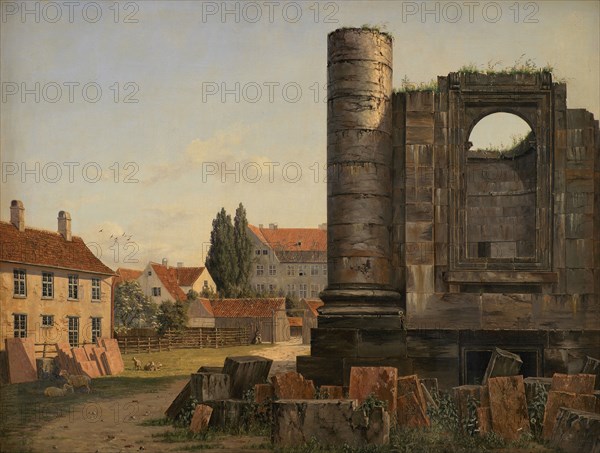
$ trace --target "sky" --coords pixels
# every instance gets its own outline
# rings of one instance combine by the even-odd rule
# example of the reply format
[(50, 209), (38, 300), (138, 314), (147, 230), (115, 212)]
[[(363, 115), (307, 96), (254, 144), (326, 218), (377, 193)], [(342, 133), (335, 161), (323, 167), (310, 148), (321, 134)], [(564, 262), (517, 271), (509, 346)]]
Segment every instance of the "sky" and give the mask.
[(401, 87), (403, 79), (423, 83), (467, 65), (505, 67), (530, 59), (540, 68), (550, 63), (556, 76), (568, 82), (568, 107), (586, 109), (600, 117), (600, 1), (559, 1), (511, 2), (302, 1), (250, 1), (246, 2), (156, 1), (92, 2), (0, 1), (0, 159), (2, 163), (0, 219), (10, 220), (10, 200), (23, 200), (27, 226), (57, 230), (57, 212), (67, 210), (72, 215), (72, 228), (109, 267), (143, 268), (148, 260), (159, 261), (164, 258), (191, 266), (203, 265), (209, 242), (212, 219), (222, 206), (233, 215), (240, 201), (246, 208), (250, 224), (276, 223), (281, 227), (314, 227), (326, 221), (326, 34), (340, 27), (374, 25), (394, 35), (394, 87)]

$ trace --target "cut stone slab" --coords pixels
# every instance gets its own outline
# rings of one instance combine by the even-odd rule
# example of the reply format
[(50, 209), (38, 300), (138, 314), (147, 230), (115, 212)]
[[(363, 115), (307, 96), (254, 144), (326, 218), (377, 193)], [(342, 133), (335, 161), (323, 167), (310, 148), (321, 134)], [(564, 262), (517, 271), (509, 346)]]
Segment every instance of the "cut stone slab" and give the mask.
[(581, 410), (589, 412), (594, 412), (595, 409), (596, 399), (594, 395), (576, 394), (571, 392), (555, 391), (550, 391), (545, 409), (544, 415), (542, 435), (543, 439), (550, 439), (554, 430), (557, 416), (560, 408), (564, 407), (577, 410)]
[(80, 347), (76, 347), (78, 348), (72, 348), (71, 350), (72, 356), (75, 362), (75, 366), (76, 366), (79, 374), (83, 373), (82, 367), (80, 365), (81, 362), (84, 362), (89, 360), (84, 348)]
[(165, 414), (168, 418), (175, 419), (180, 412), (191, 397), (191, 385), (189, 380), (176, 397), (172, 402), (165, 412)]
[(319, 388), (319, 394), (321, 399), (343, 399), (344, 395), (343, 394), (343, 387), (341, 386), (324, 385)]
[(361, 405), (372, 393), (378, 399), (387, 402), (387, 410), (391, 413), (396, 412), (398, 390), (397, 386), (398, 376), (398, 370), (394, 367), (352, 367), (350, 373), (349, 398), (358, 400)]
[(555, 373), (552, 378), (551, 391), (559, 391), (580, 394), (593, 394), (596, 376), (592, 374), (579, 374), (571, 375)]
[(491, 414), (489, 406), (483, 406), (477, 408), (478, 431), (480, 435), (485, 434), (491, 432)]
[(453, 387), (453, 395), (457, 411), (459, 421), (462, 427), (463, 422), (467, 420), (469, 416), (468, 403), (470, 398), (475, 399), (477, 407), (489, 407), (489, 394), (486, 386), (472, 385), (463, 385), (465, 386)]
[(539, 386), (542, 386), (546, 392), (549, 392), (551, 388), (552, 378), (542, 377), (526, 377), (524, 381), (526, 395), (526, 399), (528, 403), (533, 400), (538, 390)]
[(228, 374), (218, 373), (195, 373), (191, 375), (190, 385), (191, 383), (191, 398), (195, 399), (199, 402), (204, 402), (208, 401), (229, 399), (231, 396), (231, 386), (230, 377)]
[(409, 393), (399, 396), (397, 402), (397, 407), (396, 416), (398, 425), (404, 427), (416, 428), (421, 427), (430, 427), (430, 422), (429, 418), (423, 410), (422, 406), (413, 392), (409, 392)]
[(199, 372), (208, 373), (223, 373), (223, 367), (209, 366), (202, 366), (201, 368), (200, 366)]
[(420, 385), (427, 404), (427, 406), (431, 406), (433, 408), (438, 409), (438, 405), (434, 400), (432, 396), (427, 388), (423, 382), (421, 382)]
[(92, 357), (96, 362), (101, 375), (109, 375), (108, 371), (104, 365), (102, 360), (101, 357), (103, 352), (104, 354), (105, 350), (106, 349), (99, 347), (93, 347), (92, 349), (93, 353)]
[(34, 337), (27, 338), (5, 338), (5, 347), (7, 355), (9, 376), (10, 383), (19, 383), (37, 381), (37, 368), (35, 358), (35, 352)]
[(189, 428), (190, 431), (194, 433), (200, 433), (206, 431), (208, 428), (211, 417), (213, 410), (210, 406), (200, 404), (196, 406)]
[(106, 352), (107, 359), (110, 365), (111, 372), (112, 376), (123, 372), (125, 368), (118, 343), (117, 339), (107, 338), (99, 338), (98, 341), (98, 345), (105, 348)]
[(389, 443), (389, 435), (390, 421), (389, 414), (381, 407), (374, 408), (368, 415), (359, 408), (356, 400), (280, 400), (273, 403), (273, 418), (272, 441), (276, 446), (298, 446), (309, 442), (314, 438), (318, 439), (320, 444), (329, 446), (347, 444), (354, 447), (368, 445), (384, 445)]
[(81, 374), (85, 375), (92, 379), (95, 378), (99, 377), (101, 375), (99, 370), (95, 361), (82, 361), (77, 363), (81, 371)]
[(268, 401), (272, 401), (274, 396), (274, 387), (270, 384), (256, 384), (254, 388), (254, 401), (258, 404), (262, 404)]
[(438, 382), (438, 378), (419, 378), (420, 382), (425, 386), (431, 395), (432, 395), (439, 392)]
[(249, 421), (247, 417), (254, 411), (253, 403), (246, 400), (234, 399), (226, 399), (228, 400), (212, 401), (208, 401), (205, 403), (214, 409), (210, 420), (210, 426), (219, 427), (235, 427), (244, 425)]
[(410, 375), (408, 376), (402, 376), (398, 378), (397, 383), (397, 392), (398, 396), (406, 395), (412, 392), (421, 406), (424, 414), (426, 414), (427, 408), (427, 402), (419, 379), (417, 375)]
[(596, 376), (595, 383), (595, 389), (600, 391), (600, 360), (589, 356), (587, 356), (586, 361), (582, 370), (582, 374), (592, 374)]
[(494, 348), (486, 369), (483, 379), (482, 384), (485, 385), (490, 377), (514, 376), (519, 375), (519, 372), (522, 365), (522, 361), (519, 355), (510, 352), (499, 348)]
[(258, 356), (240, 356), (236, 357), (227, 357), (222, 372), (231, 376), (231, 396), (234, 398), (243, 398), (245, 392), (254, 388), (256, 384), (267, 382), (268, 375), (272, 365), (273, 360)]
[(291, 371), (290, 372), (277, 374), (271, 377), (272, 384), (273, 384), (275, 397), (279, 399), (314, 399), (316, 396), (314, 384), (312, 380), (306, 380), (301, 374)]
[(600, 414), (593, 413), (574, 409), (561, 407), (557, 415), (555, 426), (551, 439), (551, 444), (567, 453), (577, 453), (581, 452), (600, 453)]
[(530, 432), (530, 428), (526, 401), (524, 384), (522, 376), (510, 376), (508, 377), (491, 377), (488, 381), (489, 400), (492, 426), (492, 430), (505, 439), (510, 440), (516, 440), (523, 434)]

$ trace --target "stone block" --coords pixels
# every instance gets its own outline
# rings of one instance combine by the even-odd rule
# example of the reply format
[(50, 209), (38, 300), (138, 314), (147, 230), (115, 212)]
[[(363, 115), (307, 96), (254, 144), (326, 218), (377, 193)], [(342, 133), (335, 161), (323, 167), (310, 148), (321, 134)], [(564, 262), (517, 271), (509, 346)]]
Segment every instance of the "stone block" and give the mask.
[(414, 393), (410, 392), (409, 393), (398, 397), (396, 417), (398, 425), (402, 427), (414, 428), (425, 427), (430, 427), (430, 421), (423, 409), (421, 404), (418, 400)]
[(231, 396), (234, 398), (243, 398), (244, 393), (249, 390), (253, 389), (255, 384), (266, 382), (273, 360), (257, 356), (239, 356), (237, 357), (227, 357), (224, 364), (223, 373), (231, 375)]
[(208, 401), (205, 403), (213, 409), (209, 424), (209, 426), (224, 428), (222, 427), (237, 427), (246, 425), (249, 421), (249, 414), (252, 414), (254, 408), (253, 403), (246, 400), (234, 399), (226, 399), (228, 400)]
[(438, 382), (438, 378), (432, 378), (426, 377), (428, 378), (420, 378), (419, 380), (422, 385), (428, 390), (430, 394), (435, 394), (439, 392)]
[(313, 380), (306, 380), (301, 374), (291, 371), (286, 373), (277, 374), (271, 377), (272, 384), (273, 384), (275, 397), (279, 399), (314, 399), (316, 395)]
[(285, 400), (281, 400), (273, 402), (273, 417), (272, 440), (277, 447), (290, 447), (303, 445), (315, 438), (323, 445), (334, 446), (345, 444), (355, 447), (369, 445), (384, 445), (389, 443), (389, 431), (390, 425), (389, 414), (381, 407), (373, 408), (370, 413), (366, 413), (360, 408), (355, 400), (305, 400), (301, 401)]
[(488, 380), (488, 386), (490, 409), (492, 425), (492, 430), (505, 439), (510, 440), (517, 440), (521, 435), (530, 431), (529, 421), (525, 394), (525, 390), (522, 376), (511, 376), (507, 377), (493, 377)]
[(406, 357), (406, 331), (402, 329), (359, 329), (359, 338), (357, 354), (358, 357)]
[(105, 352), (105, 349), (100, 347), (94, 347), (92, 348), (93, 354), (93, 358), (96, 362), (101, 375), (109, 375), (108, 371), (105, 367), (101, 358), (103, 352)]
[(600, 360), (594, 358), (587, 355), (586, 361), (582, 370), (582, 374), (591, 374), (596, 376), (595, 381), (595, 389), (600, 391)]
[(583, 394), (579, 395), (574, 393), (559, 391), (549, 391), (548, 398), (544, 414), (542, 437), (545, 439), (550, 439), (554, 430), (557, 416), (561, 407), (592, 412), (595, 410), (596, 399), (594, 395), (587, 395)]
[(269, 401), (273, 400), (274, 394), (274, 387), (270, 384), (256, 384), (254, 388), (254, 401), (258, 404), (262, 404)]
[(398, 396), (408, 395), (409, 393), (413, 393), (420, 405), (425, 414), (427, 410), (427, 402), (424, 394), (422, 388), (420, 381), (417, 375), (410, 375), (408, 376), (402, 376), (398, 378), (397, 383), (397, 392)]
[(523, 363), (519, 355), (510, 352), (499, 348), (495, 347), (489, 360), (483, 379), (482, 384), (485, 385), (488, 379), (492, 377), (511, 376), (517, 376)]
[(344, 397), (343, 390), (342, 386), (324, 385), (319, 388), (319, 399), (343, 399)]
[(566, 453), (577, 453), (581, 452), (600, 453), (600, 414), (592, 413), (563, 407), (559, 409), (556, 419), (555, 427), (550, 440), (552, 445), (557, 448)]
[(109, 374), (115, 375), (123, 372), (125, 368), (118, 343), (116, 339), (106, 338), (99, 338), (98, 341), (99, 346), (104, 347), (107, 353), (107, 358), (109, 362), (111, 373)]
[(213, 410), (210, 406), (200, 404), (196, 406), (189, 428), (190, 431), (197, 434), (206, 431), (208, 428), (211, 417)]
[(361, 404), (372, 394), (378, 399), (387, 402), (387, 407), (390, 413), (395, 412), (397, 399), (397, 386), (398, 370), (393, 367), (380, 367), (352, 367), (350, 372), (349, 399), (356, 399)]
[(555, 373), (552, 378), (551, 391), (557, 391), (568, 392), (578, 394), (593, 394), (595, 381), (596, 376), (592, 374), (579, 374), (571, 375)]
[(88, 361), (89, 359), (87, 354), (84, 348), (80, 347), (76, 347), (71, 349), (72, 356), (75, 361), (75, 366), (76, 366), (79, 373), (82, 373), (83, 371), (81, 366), (81, 362)]
[(311, 355), (318, 357), (337, 357), (341, 356), (348, 357), (356, 357), (358, 348), (359, 337), (359, 333), (358, 329), (332, 328), (321, 328), (311, 331)]
[(478, 432), (481, 436), (481, 434), (485, 434), (491, 432), (491, 412), (489, 406), (484, 406), (476, 408), (476, 412), (478, 424)]
[(95, 360), (93, 361), (87, 360), (78, 362), (78, 366), (81, 371), (81, 373), (87, 376), (92, 379), (101, 376), (101, 374), (97, 364)]
[(462, 423), (469, 418), (469, 400), (473, 399), (478, 407), (489, 407), (489, 397), (487, 388), (485, 386), (473, 385), (465, 385), (453, 388), (453, 395), (457, 411), (458, 418), (462, 427)]
[(7, 355), (9, 375), (9, 379), (10, 383), (16, 383), (31, 382), (37, 380), (37, 368), (35, 359), (34, 340), (33, 336), (28, 338), (5, 338), (5, 348)]
[(542, 377), (528, 377), (524, 379), (526, 398), (528, 403), (533, 400), (538, 391), (540, 385), (544, 388), (546, 392), (550, 391), (552, 380), (552, 378)]
[(191, 385), (191, 397), (200, 402), (204, 402), (214, 400), (220, 400), (229, 399), (231, 396), (231, 380), (230, 375), (222, 373), (195, 373), (191, 375), (190, 383)]

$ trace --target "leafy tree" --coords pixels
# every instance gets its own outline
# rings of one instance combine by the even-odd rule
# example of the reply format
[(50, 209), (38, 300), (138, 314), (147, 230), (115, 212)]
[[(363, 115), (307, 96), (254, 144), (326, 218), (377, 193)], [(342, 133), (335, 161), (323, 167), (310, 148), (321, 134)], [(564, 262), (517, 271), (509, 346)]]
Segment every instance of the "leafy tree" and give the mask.
[(166, 300), (160, 303), (157, 316), (158, 330), (159, 334), (163, 334), (169, 330), (181, 330), (186, 327), (188, 320), (188, 301), (176, 301), (174, 302)]
[(148, 297), (143, 293), (138, 281), (127, 281), (121, 283), (116, 287), (115, 294), (115, 319), (118, 324), (128, 329), (134, 327), (156, 327), (156, 323), (157, 305)]
[(223, 296), (228, 297), (233, 293), (236, 279), (238, 274), (238, 266), (237, 259), (235, 255), (234, 236), (234, 230), (230, 215), (229, 216), (223, 207), (212, 222), (211, 241), (211, 245), (208, 252), (205, 264), (215, 283), (219, 292)]
[(187, 294), (186, 297), (187, 301), (192, 301), (198, 298), (199, 297), (199, 293), (196, 291), (192, 289), (190, 289)]
[(253, 248), (251, 240), (247, 233), (248, 221), (247, 223), (246, 210), (241, 202), (236, 210), (234, 221), (234, 248), (237, 259), (237, 273), (235, 283), (238, 292), (243, 293), (249, 289), (253, 255)]

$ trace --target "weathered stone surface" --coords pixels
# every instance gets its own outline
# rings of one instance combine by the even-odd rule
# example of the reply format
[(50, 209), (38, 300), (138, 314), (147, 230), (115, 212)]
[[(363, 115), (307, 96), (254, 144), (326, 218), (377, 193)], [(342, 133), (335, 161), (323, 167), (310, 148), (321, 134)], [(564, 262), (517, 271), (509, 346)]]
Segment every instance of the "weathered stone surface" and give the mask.
[(420, 427), (430, 427), (430, 420), (424, 411), (422, 406), (413, 392), (409, 392), (398, 397), (396, 415), (398, 426), (415, 428)]
[(550, 439), (552, 435), (556, 421), (556, 417), (561, 407), (565, 407), (578, 410), (582, 410), (590, 412), (594, 412), (595, 409), (596, 399), (594, 395), (577, 394), (571, 392), (555, 391), (550, 391), (548, 395), (544, 416), (543, 424), (542, 437), (545, 439)]
[(570, 375), (555, 373), (552, 378), (551, 390), (556, 391), (569, 392), (577, 394), (592, 394), (594, 390), (595, 380), (596, 376), (592, 374), (582, 374)]
[(7, 353), (10, 383), (16, 383), (31, 382), (37, 380), (37, 371), (35, 359), (34, 338), (31, 337), (27, 338), (5, 338), (5, 346)]
[(552, 445), (567, 453), (578, 453), (583, 452), (596, 453), (600, 453), (600, 414), (597, 414), (574, 409), (561, 407), (557, 415), (554, 430), (552, 434), (551, 441)]
[(472, 385), (465, 385), (453, 388), (453, 394), (457, 410), (458, 418), (461, 423), (468, 419), (469, 415), (469, 401), (471, 398), (475, 401), (477, 406), (489, 407), (489, 394), (486, 386)]
[(189, 380), (176, 397), (172, 402), (165, 412), (165, 415), (173, 420), (177, 416), (191, 397), (191, 385)]
[(206, 405), (212, 407), (213, 411), (211, 416), (209, 425), (217, 427), (236, 427), (244, 424), (248, 422), (247, 417), (253, 410), (253, 403), (245, 400), (235, 399), (226, 399), (228, 400), (211, 401), (207, 401)]
[(507, 440), (516, 440), (523, 434), (530, 431), (529, 421), (525, 394), (525, 390), (522, 376), (511, 376), (509, 377), (503, 377), (489, 378), (488, 383), (489, 398), (492, 426), (492, 430)]
[(213, 410), (210, 406), (200, 404), (196, 406), (189, 428), (190, 431), (194, 433), (199, 433), (203, 432), (208, 428), (211, 417)]
[(273, 403), (273, 421), (272, 440), (276, 446), (296, 446), (306, 443), (315, 437), (322, 445), (340, 445), (346, 443), (353, 446), (360, 446), (369, 444), (382, 445), (389, 443), (389, 414), (382, 408), (374, 408), (368, 415), (358, 408), (357, 400), (306, 400), (300, 401), (280, 400)]
[(190, 385), (191, 383), (191, 397), (200, 402), (228, 399), (231, 397), (231, 380), (229, 374), (217, 373), (195, 373), (191, 375)]
[(270, 384), (256, 384), (254, 388), (254, 401), (259, 404), (262, 404), (268, 401), (273, 399), (274, 395), (274, 387)]
[(514, 376), (518, 375), (523, 362), (522, 361), (519, 355), (510, 352), (496, 347), (493, 351), (481, 384), (485, 385), (490, 377), (510, 376)]
[(125, 368), (118, 343), (116, 339), (106, 338), (99, 338), (98, 341), (98, 345), (105, 348), (106, 352), (107, 359), (110, 370), (110, 374), (115, 375), (121, 373)]
[(101, 375), (109, 375), (108, 371), (105, 367), (101, 358), (102, 357), (102, 353), (105, 352), (105, 349), (100, 347), (93, 347), (92, 349), (93, 353), (92, 357), (96, 362)]
[(538, 386), (542, 386), (548, 393), (550, 391), (552, 380), (552, 378), (538, 377), (529, 377), (524, 379), (525, 390), (526, 394), (526, 399), (528, 403), (534, 399)]
[(582, 374), (592, 374), (596, 376), (595, 383), (595, 389), (600, 391), (600, 360), (589, 356), (587, 356), (586, 361), (582, 370)]
[(485, 434), (491, 432), (491, 412), (489, 406), (483, 406), (477, 408), (478, 431), (480, 435)]
[(300, 374), (292, 371), (285, 373), (277, 374), (271, 377), (271, 379), (274, 389), (274, 395), (279, 399), (314, 399), (316, 395), (315, 392), (315, 387), (312, 380), (307, 380)]
[(242, 398), (244, 393), (249, 390), (254, 388), (255, 384), (266, 382), (273, 361), (264, 357), (256, 356), (240, 356), (238, 357), (227, 357), (222, 372), (231, 376), (231, 396), (234, 398)]
[(319, 388), (319, 395), (321, 399), (343, 399), (343, 386), (338, 386), (324, 385)]
[(392, 367), (352, 367), (350, 375), (349, 396), (352, 399), (357, 399), (361, 404), (372, 394), (379, 399), (387, 402), (387, 408), (392, 413), (396, 411), (397, 389), (397, 380), (398, 372), (396, 368)]
[(397, 392), (398, 396), (406, 395), (412, 392), (421, 406), (423, 413), (426, 413), (427, 408), (427, 404), (419, 379), (417, 375), (411, 375), (407, 376), (401, 376), (397, 381)]
[(436, 378), (420, 378), (419, 381), (426, 387), (430, 394), (433, 394), (438, 392), (439, 391), (438, 386), (438, 379)]
[(87, 361), (79, 361), (78, 366), (81, 371), (81, 374), (85, 375), (92, 379), (101, 376), (101, 374), (98, 368), (96, 361), (85, 360)]

